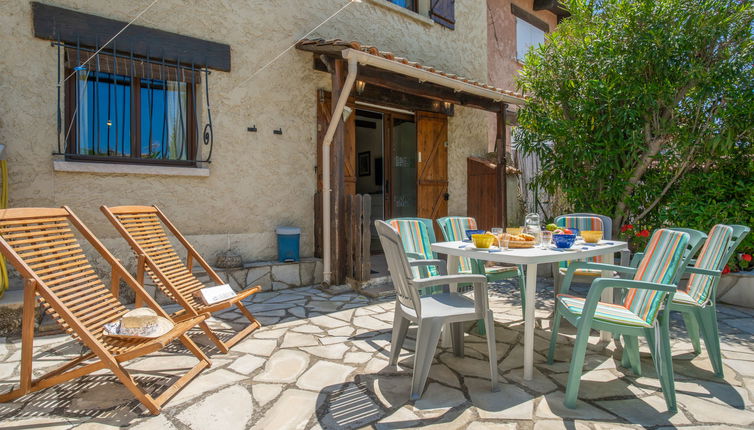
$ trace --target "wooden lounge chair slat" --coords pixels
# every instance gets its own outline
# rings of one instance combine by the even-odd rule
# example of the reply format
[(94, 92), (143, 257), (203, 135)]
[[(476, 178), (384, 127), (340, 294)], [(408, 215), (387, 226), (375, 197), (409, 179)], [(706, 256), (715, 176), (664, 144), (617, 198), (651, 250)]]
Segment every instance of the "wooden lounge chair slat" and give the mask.
[(67, 229), (42, 230), (36, 229), (29, 229), (25, 235), (19, 235), (17, 234), (15, 238), (11, 237), (6, 240), (11, 245), (16, 246), (27, 243), (40, 242), (50, 242), (50, 241), (62, 238), (69, 238), (74, 237), (73, 233)]
[(67, 247), (61, 250), (60, 249), (53, 253), (25, 259), (25, 260), (30, 267), (38, 263), (43, 264), (54, 264), (56, 259), (65, 257), (70, 256), (75, 256), (78, 258), (80, 255), (76, 247)]
[[(82, 278), (86, 278), (87, 275), (91, 275), (97, 277), (93, 269), (90, 269), (83, 272), (79, 272), (65, 277), (49, 280), (48, 285), (53, 286), (66, 283), (70, 281), (75, 281)], [(48, 279), (43, 279), (46, 281)]]
[(59, 293), (75, 287), (82, 288), (88, 288), (102, 283), (96, 275), (92, 275), (85, 278), (76, 280), (71, 282), (53, 287), (49, 288), (54, 292)]
[[(188, 315), (195, 315), (208, 308), (197, 300), (193, 293), (206, 286), (191, 272), (193, 268), (178, 255), (168, 236), (168, 230), (188, 252), (190, 260), (200, 264), (214, 282), (220, 282), (220, 278), (157, 207), (137, 206), (106, 207), (102, 205), (101, 209), (115, 227), (127, 241), (137, 255), (145, 257), (143, 270), (163, 293), (180, 304)], [(229, 342), (222, 342), (205, 324), (201, 326), (210, 339), (224, 352), (260, 325), (240, 301), (228, 300), (212, 307), (212, 309), (220, 309), (235, 304), (250, 321), (249, 326), (239, 332)], [(248, 289), (240, 293), (247, 297), (254, 293), (258, 289)]]
[(71, 238), (69, 239), (61, 240), (54, 242), (46, 244), (45, 249), (41, 250), (41, 247), (39, 243), (36, 243), (32, 245), (28, 245), (21, 247), (15, 248), (17, 252), (22, 253), (25, 251), (35, 251), (50, 252), (51, 250), (50, 248), (56, 247), (62, 245), (66, 245), (76, 243), (76, 238)]
[(45, 280), (62, 279), (66, 279), (67, 276), (71, 276), (78, 277), (86, 274), (93, 273), (91, 266), (86, 266), (82, 267), (81, 263), (77, 263), (71, 264), (69, 263), (62, 267), (58, 271), (48, 269), (45, 274), (40, 274), (40, 279)]
[(42, 238), (47, 237), (53, 234), (64, 233), (70, 230), (60, 228), (37, 230), (31, 229), (27, 227), (18, 228), (18, 230), (14, 233), (5, 233), (6, 230), (3, 231), (3, 236), (9, 243), (13, 242), (18, 239), (23, 238)]
[(65, 263), (67, 267), (72, 264), (77, 264), (82, 265), (87, 263), (86, 259), (79, 255), (70, 255), (70, 256), (62, 258), (44, 260), (37, 263), (27, 265), (38, 273), (45, 273), (49, 270), (54, 270), (57, 268), (56, 263), (60, 263), (61, 264)]
[(58, 246), (54, 252), (52, 252), (49, 250), (36, 250), (24, 252), (17, 252), (18, 255), (26, 261), (26, 258), (37, 256), (42, 256), (39, 258), (49, 258), (55, 254), (69, 250), (79, 250), (80, 248), (77, 243), (68, 245), (59, 247)]

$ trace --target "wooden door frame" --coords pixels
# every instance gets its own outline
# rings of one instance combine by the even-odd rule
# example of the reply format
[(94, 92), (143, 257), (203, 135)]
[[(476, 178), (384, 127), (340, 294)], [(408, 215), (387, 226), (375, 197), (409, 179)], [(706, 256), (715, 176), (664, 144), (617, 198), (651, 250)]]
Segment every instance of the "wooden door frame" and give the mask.
[(409, 119), (416, 122), (416, 118), (415, 114), (396, 112), (388, 108), (383, 108), (372, 106), (360, 106), (356, 104), (355, 109), (379, 113), (382, 114), (383, 138), (383, 213), (384, 219), (389, 219), (393, 217), (394, 212), (392, 195), (393, 183), (392, 177), (393, 171), (393, 165), (392, 161), (394, 143), (392, 125), (393, 119)]

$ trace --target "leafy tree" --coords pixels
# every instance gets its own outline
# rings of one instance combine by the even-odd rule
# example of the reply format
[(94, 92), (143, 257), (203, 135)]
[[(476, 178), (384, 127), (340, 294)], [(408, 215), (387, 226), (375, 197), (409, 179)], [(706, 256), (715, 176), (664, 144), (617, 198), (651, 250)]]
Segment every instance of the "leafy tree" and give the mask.
[(670, 192), (685, 179), (687, 172), (719, 157), (734, 153), (751, 157), (754, 119), (754, 61), (753, 25), (754, 9), (750, 0), (568, 0), (563, 2), (571, 14), (547, 38), (545, 43), (530, 51), (518, 82), (521, 90), (531, 98), (520, 112), (516, 139), (523, 151), (537, 154), (543, 164), (536, 183), (551, 192), (560, 189), (575, 210), (601, 213), (613, 216), (615, 235), (626, 222), (640, 222), (665, 205)]

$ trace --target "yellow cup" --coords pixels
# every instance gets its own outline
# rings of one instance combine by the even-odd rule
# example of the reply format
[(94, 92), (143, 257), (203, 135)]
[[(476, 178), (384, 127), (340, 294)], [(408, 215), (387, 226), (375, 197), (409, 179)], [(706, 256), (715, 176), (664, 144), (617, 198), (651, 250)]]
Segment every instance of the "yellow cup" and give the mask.
[(603, 231), (591, 231), (587, 230), (585, 231), (581, 231), (580, 233), (585, 242), (590, 243), (597, 243), (602, 239), (603, 235)]

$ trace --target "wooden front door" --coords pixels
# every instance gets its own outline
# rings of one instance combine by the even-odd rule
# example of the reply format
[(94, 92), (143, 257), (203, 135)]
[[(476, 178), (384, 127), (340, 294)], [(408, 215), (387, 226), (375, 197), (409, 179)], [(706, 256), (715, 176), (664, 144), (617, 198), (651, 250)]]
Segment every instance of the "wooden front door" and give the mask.
[(435, 219), (446, 216), (448, 212), (448, 149), (447, 145), (448, 137), (448, 125), (447, 116), (443, 114), (417, 111), (416, 115), (417, 143), (417, 217)]

